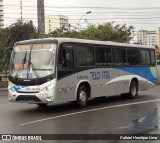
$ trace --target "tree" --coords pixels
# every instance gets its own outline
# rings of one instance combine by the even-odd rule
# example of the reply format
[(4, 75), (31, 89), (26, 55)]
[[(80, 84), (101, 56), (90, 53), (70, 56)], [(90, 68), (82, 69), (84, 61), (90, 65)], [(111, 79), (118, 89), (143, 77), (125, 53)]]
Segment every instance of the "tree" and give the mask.
[(78, 31), (74, 30), (65, 32), (62, 32), (64, 31), (59, 29), (54, 31), (48, 34), (53, 37), (66, 37), (75, 38), (86, 39), (95, 40), (108, 41), (112, 41), (124, 43), (128, 43), (132, 38), (131, 36), (134, 29), (133, 26), (131, 26), (127, 27), (125, 24), (121, 25), (118, 24), (114, 26), (114, 22), (108, 22), (110, 23), (105, 23), (97, 26), (95, 25), (89, 25), (86, 29)]
[[(27, 22), (17, 21), (17, 22), (6, 28), (2, 29), (0, 29), (0, 72), (2, 69), (2, 65), (3, 61), (2, 61), (4, 58), (4, 54), (3, 54), (6, 47), (13, 47), (14, 44), (18, 41), (31, 39), (36, 38), (40, 37), (39, 36), (37, 32), (37, 30), (34, 26), (32, 21)], [(6, 58), (8, 59), (10, 58), (10, 54), (7, 54), (8, 57)]]
[(36, 38), (38, 38), (38, 34), (36, 29), (33, 25), (33, 22), (31, 21), (27, 22), (17, 21), (17, 22), (13, 24), (9, 27), (8, 26), (9, 31), (9, 35), (7, 43), (8, 46), (12, 46), (18, 41), (31, 39)]
[(6, 28), (2, 29), (0, 29), (0, 72), (3, 64), (4, 54), (5, 47), (7, 46), (6, 42), (7, 43), (8, 36), (9, 34), (9, 30)]

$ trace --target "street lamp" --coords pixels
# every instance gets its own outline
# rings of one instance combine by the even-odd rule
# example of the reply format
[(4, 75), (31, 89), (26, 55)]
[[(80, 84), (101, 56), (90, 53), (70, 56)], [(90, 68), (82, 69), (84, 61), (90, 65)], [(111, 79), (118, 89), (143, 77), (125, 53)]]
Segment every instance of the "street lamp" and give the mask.
[(87, 11), (84, 15), (83, 14), (77, 23), (76, 28), (78, 26), (81, 19), (86, 15), (91, 13), (93, 11)]

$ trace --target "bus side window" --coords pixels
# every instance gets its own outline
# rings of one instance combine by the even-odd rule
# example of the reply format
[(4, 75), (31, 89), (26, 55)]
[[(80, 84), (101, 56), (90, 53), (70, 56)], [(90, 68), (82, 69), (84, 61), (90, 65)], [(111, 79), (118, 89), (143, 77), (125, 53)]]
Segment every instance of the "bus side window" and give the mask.
[(74, 66), (73, 61), (73, 50), (71, 49), (65, 49), (65, 47), (62, 51), (62, 55), (61, 60), (62, 61), (61, 65), (60, 65), (63, 70), (72, 70)]

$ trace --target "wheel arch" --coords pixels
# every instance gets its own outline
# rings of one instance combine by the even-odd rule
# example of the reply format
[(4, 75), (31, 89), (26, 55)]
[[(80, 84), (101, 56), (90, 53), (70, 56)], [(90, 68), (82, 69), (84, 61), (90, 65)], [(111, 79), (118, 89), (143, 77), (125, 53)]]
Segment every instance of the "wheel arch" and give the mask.
[(91, 96), (91, 84), (86, 80), (82, 81), (80, 81), (77, 85), (75, 92), (75, 96), (76, 94), (75, 99), (76, 101), (77, 97), (77, 93), (80, 86), (85, 85), (83, 86), (87, 87), (87, 89), (89, 93), (88, 92), (89, 96), (88, 98), (92, 97)]
[(135, 81), (136, 82), (138, 86), (137, 85), (139, 91), (139, 82), (137, 77), (133, 77), (130, 81), (129, 86), (130, 87), (132, 81)]

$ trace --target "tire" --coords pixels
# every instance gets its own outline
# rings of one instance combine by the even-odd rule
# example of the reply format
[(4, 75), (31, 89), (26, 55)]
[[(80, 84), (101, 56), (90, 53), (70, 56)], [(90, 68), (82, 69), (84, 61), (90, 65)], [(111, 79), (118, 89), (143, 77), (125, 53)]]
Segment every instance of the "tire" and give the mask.
[(38, 103), (40, 104), (36, 104), (41, 108), (46, 108), (47, 106), (47, 104), (45, 103)]
[(89, 97), (87, 88), (84, 86), (80, 86), (77, 93), (77, 105), (79, 108), (83, 108), (87, 106), (88, 101), (88, 97)]
[(135, 81), (131, 81), (129, 93), (129, 98), (133, 99), (137, 97), (138, 95), (138, 85)]

